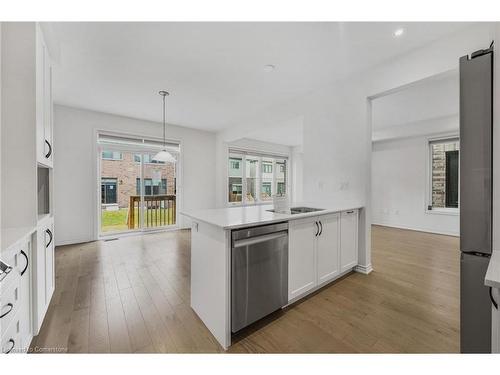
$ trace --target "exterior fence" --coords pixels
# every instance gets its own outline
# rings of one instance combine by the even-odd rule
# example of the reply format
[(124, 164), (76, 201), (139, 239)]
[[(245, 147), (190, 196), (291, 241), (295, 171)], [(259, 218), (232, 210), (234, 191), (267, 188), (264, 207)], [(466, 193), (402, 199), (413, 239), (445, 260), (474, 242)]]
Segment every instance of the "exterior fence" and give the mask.
[[(176, 195), (149, 195), (144, 197), (144, 208), (143, 212), (144, 218), (144, 227), (147, 228), (158, 227), (170, 225), (174, 225), (176, 222)], [(129, 197), (129, 207), (127, 224), (129, 229), (134, 229), (138, 227), (140, 222), (139, 218), (135, 215), (139, 215), (141, 203), (141, 196), (135, 195)]]

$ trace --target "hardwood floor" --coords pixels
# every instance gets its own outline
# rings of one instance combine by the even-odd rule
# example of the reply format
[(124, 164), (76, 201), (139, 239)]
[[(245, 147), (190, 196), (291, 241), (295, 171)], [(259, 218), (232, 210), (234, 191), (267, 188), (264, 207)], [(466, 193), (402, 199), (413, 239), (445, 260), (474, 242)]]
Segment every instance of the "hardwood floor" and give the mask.
[[(375, 271), (368, 275), (353, 273), (283, 311), (274, 314), (239, 334), (229, 352), (242, 353), (426, 353), (459, 352), (459, 238), (374, 226), (372, 233), (372, 260)], [(189, 306), (190, 274), (190, 231), (179, 231), (122, 238), (118, 240), (57, 247), (56, 252), (56, 290), (40, 333), (31, 344), (43, 352), (123, 353), (142, 352), (178, 353), (219, 352), (224, 351)]]

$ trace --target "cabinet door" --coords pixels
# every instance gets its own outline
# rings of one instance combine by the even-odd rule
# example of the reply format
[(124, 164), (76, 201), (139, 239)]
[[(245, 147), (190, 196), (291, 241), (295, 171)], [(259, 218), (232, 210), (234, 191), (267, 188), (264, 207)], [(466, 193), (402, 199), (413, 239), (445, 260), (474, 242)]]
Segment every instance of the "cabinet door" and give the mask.
[(317, 237), (317, 251), (318, 283), (320, 285), (331, 280), (340, 273), (339, 257), (340, 239), (340, 215), (337, 213), (329, 215), (319, 216), (318, 220), (320, 224), (320, 231)]
[(289, 301), (290, 301), (302, 295), (316, 286), (316, 273), (315, 236), (317, 229), (315, 222), (317, 218), (309, 219), (294, 220), (290, 221), (289, 226)]
[(341, 238), (340, 251), (341, 273), (357, 265), (358, 259), (358, 248), (357, 244), (358, 240), (358, 210), (351, 210), (349, 211), (345, 211), (341, 213)]
[(45, 60), (45, 47), (40, 29), (37, 26), (36, 45), (36, 139), (37, 161), (40, 162), (44, 162), (45, 156), (44, 150), (45, 146), (44, 137), (45, 126), (44, 119), (44, 108), (45, 104), (44, 99), (44, 84), (45, 76), (44, 72)]
[(44, 152), (45, 164), (52, 166), (53, 154), (52, 125), (52, 117), (53, 113), (52, 98), (52, 68), (49, 54), (47, 48), (44, 49), (45, 54), (44, 79)]
[(46, 243), (45, 247), (46, 277), (45, 275), (46, 282), (45, 286), (46, 288), (45, 292), (46, 300), (46, 305), (49, 305), (54, 289), (55, 282), (54, 255), (54, 238), (53, 221), (47, 226), (45, 232), (45, 239)]
[(20, 275), (19, 321), (20, 327), (20, 344), (23, 348), (27, 348), (31, 342), (32, 334), (31, 294), (31, 271), (32, 267), (31, 256), (31, 240), (27, 240), (22, 243), (19, 255), (21, 260), (20, 261), (19, 269)]
[(52, 72), (51, 58), (41, 30), (37, 25), (36, 60), (36, 125), (37, 161), (42, 164), (47, 166), (52, 167), (53, 153), (53, 138), (52, 140), (53, 127)]
[(36, 281), (35, 302), (35, 314), (36, 320), (33, 329), (34, 334), (37, 335), (40, 328), (52, 296), (54, 291), (55, 282), (54, 265), (54, 252), (53, 219), (49, 219), (40, 224), (37, 231), (37, 236), (36, 259), (34, 260), (35, 268), (35, 272), (34, 277)]

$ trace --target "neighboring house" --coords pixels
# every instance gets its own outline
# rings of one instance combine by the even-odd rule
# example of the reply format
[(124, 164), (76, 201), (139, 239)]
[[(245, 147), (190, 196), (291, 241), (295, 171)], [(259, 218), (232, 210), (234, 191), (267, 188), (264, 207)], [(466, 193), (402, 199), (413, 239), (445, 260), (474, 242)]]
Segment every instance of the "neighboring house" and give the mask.
[[(245, 159), (246, 165), (245, 169), (246, 183), (246, 201), (251, 202), (257, 200), (263, 201), (270, 200), (273, 195), (280, 195), (285, 194), (286, 178), (286, 161), (279, 161), (275, 159), (259, 158), (253, 158), (248, 155)], [(243, 189), (243, 159), (235, 156), (229, 157), (228, 174), (228, 182), (229, 202), (241, 202)], [(260, 192), (256, 191), (258, 187), (260, 179)], [(256, 195), (260, 193), (260, 198)]]
[[(141, 155), (127, 152), (103, 151), (101, 161), (101, 203), (104, 205), (118, 206), (120, 208), (128, 208), (130, 199), (130, 196), (140, 196), (141, 190), (140, 173), (141, 165), (140, 161)], [(153, 154), (142, 154), (144, 158), (144, 195), (173, 195), (176, 193), (175, 168), (175, 164), (152, 161)]]

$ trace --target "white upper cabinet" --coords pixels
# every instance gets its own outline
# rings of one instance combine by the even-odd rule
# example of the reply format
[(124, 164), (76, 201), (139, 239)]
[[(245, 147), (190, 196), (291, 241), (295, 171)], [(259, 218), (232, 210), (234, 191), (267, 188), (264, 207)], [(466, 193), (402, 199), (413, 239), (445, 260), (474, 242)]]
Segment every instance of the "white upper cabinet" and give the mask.
[(317, 233), (316, 218), (309, 218), (305, 219), (294, 220), (289, 222), (289, 301), (294, 299), (312, 289), (316, 286), (316, 271), (315, 240), (315, 234)]
[(37, 151), (37, 162), (49, 167), (53, 167), (53, 110), (52, 87), (52, 65), (50, 55), (41, 30), (37, 24), (36, 51), (36, 111)]
[(357, 265), (358, 261), (358, 210), (352, 210), (348, 211), (341, 212), (341, 235), (340, 256), (341, 272), (349, 269)]
[(340, 215), (336, 213), (334, 214), (321, 216), (317, 217), (320, 228), (317, 238), (318, 278), (318, 284), (321, 285), (335, 278), (340, 272), (339, 258), (340, 236)]

